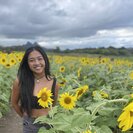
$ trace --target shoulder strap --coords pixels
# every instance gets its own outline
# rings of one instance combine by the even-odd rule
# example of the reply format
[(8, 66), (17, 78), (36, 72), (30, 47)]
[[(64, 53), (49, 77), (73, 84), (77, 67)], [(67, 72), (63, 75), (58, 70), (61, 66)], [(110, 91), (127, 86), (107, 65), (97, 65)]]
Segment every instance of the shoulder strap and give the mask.
[(54, 80), (53, 83), (52, 87), (52, 91), (51, 91), (53, 95), (52, 97), (54, 101), (55, 97), (55, 90), (56, 82), (56, 78), (52, 79)]

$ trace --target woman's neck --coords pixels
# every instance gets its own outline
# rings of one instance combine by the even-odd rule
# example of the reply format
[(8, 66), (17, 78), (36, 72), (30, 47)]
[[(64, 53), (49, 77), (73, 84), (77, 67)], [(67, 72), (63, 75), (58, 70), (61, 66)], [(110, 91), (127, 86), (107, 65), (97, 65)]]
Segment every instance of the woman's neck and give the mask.
[(43, 75), (35, 75), (34, 78), (35, 76), (35, 81), (36, 83), (40, 83), (42, 79), (45, 79), (45, 74), (41, 74)]

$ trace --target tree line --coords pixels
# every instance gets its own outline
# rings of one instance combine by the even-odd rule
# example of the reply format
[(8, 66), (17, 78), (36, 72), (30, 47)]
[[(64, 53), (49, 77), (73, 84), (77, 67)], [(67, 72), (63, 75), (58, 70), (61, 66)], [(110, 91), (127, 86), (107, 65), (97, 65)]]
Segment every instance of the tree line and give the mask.
[[(71, 53), (69, 54), (73, 53), (86, 54), (95, 54), (104, 55), (109, 56), (107, 55), (122, 56), (129, 56), (133, 55), (133, 48), (124, 48), (126, 47), (116, 48), (111, 46), (107, 48), (103, 47), (97, 48), (89, 48), (75, 49), (71, 49), (73, 50), (69, 49), (61, 50), (60, 47), (57, 46), (57, 47), (53, 49), (49, 49), (44, 47), (44, 49), (46, 52), (61, 53)], [(29, 47), (37, 45), (40, 45), (36, 42), (32, 43), (31, 42), (27, 42), (27, 43), (22, 45), (16, 46), (5, 46), (7, 47), (0, 46), (0, 51), (7, 52), (7, 53), (11, 53), (13, 51), (24, 51)]]
[(119, 48), (115, 48), (111, 46), (112, 47), (104, 48), (105, 47), (97, 48), (88, 48), (80, 49), (68, 50), (64, 50), (65, 53), (73, 52), (74, 53), (80, 53), (95, 54), (104, 55), (108, 56), (108, 55), (123, 56), (129, 56), (133, 55), (133, 48), (127, 48), (123, 47)]

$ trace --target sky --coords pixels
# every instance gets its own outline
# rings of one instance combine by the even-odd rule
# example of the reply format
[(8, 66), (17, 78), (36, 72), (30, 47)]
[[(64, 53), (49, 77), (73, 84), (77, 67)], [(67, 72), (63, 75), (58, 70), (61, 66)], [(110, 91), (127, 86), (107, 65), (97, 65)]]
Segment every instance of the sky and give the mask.
[(0, 0), (0, 46), (9, 46), (26, 44), (27, 41), (34, 42), (38, 42), (42, 46), (49, 48), (54, 48), (59, 47), (62, 49), (88, 48), (107, 47), (112, 46), (117, 48), (120, 47), (133, 47), (133, 0)]

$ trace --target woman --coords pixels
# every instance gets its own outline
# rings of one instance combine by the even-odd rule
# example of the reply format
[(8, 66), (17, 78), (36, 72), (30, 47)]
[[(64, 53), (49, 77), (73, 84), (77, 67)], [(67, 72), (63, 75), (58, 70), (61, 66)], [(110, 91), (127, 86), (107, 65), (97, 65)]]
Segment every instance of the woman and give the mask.
[[(22, 60), (19, 67), (17, 77), (13, 84), (12, 94), (11, 99), (12, 105), (15, 110), (19, 115), (19, 116), (23, 117), (23, 132), (26, 133), (37, 133), (39, 129), (42, 125), (39, 124), (33, 124), (33, 123), (35, 119), (36, 118), (43, 115), (48, 115), (48, 113), (50, 109), (48, 108), (43, 108), (43, 107), (39, 105), (37, 95), (40, 90), (45, 87), (53, 93), (53, 107), (56, 103), (56, 102), (58, 95), (58, 90), (59, 88), (54, 77), (55, 76), (51, 76), (50, 71), (49, 61), (47, 56), (43, 49), (39, 46), (33, 46), (35, 47), (31, 47), (26, 50)], [(47, 124), (42, 126), (46, 126), (44, 127), (48, 129), (51, 127)]]

